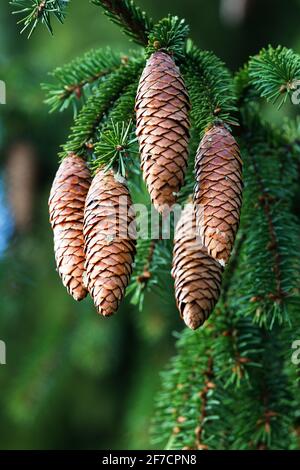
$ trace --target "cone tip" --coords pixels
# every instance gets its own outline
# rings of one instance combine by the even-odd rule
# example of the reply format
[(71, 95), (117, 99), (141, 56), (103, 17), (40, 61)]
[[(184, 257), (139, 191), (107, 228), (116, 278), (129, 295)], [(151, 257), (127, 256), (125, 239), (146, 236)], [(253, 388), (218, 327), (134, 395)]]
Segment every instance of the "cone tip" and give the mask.
[(108, 318), (114, 315), (115, 311), (115, 310), (110, 307), (104, 308), (100, 306), (97, 307), (97, 312), (101, 317)]
[(74, 300), (78, 301), (78, 302), (83, 300), (87, 295), (87, 290), (85, 288), (81, 287), (82, 288), (79, 288), (70, 292), (70, 294), (74, 299)]
[(192, 311), (193, 312), (189, 311), (183, 313), (183, 319), (187, 327), (193, 330), (195, 330), (202, 326), (205, 320), (203, 317), (203, 314), (200, 312), (197, 313)]

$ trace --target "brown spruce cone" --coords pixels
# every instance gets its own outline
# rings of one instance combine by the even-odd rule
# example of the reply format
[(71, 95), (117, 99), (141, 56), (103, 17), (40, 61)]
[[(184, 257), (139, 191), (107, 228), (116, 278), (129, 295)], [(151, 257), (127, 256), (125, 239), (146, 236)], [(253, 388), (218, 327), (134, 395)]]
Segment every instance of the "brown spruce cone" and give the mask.
[(87, 291), (83, 284), (84, 260), (83, 220), (85, 200), (90, 184), (90, 174), (85, 162), (81, 157), (72, 154), (63, 159), (56, 174), (52, 187), (49, 199), (50, 222), (54, 233), (54, 246), (57, 269), (64, 285), (75, 300), (81, 301), (87, 294)]
[(242, 198), (242, 162), (238, 145), (234, 138), (224, 125), (218, 123), (206, 132), (198, 148), (195, 165), (196, 183), (194, 197), (197, 225), (203, 238), (203, 242), (211, 255), (223, 265), (228, 261), (234, 242), (239, 223)]
[(177, 194), (183, 183), (187, 164), (188, 152), (189, 130), (190, 125), (188, 116), (189, 106), (189, 98), (180, 71), (170, 56), (162, 51), (154, 53), (148, 60), (141, 77), (137, 93), (136, 102), (137, 134), (139, 141), (143, 174), (152, 201), (156, 209), (161, 213), (175, 203)]
[(110, 316), (116, 312), (124, 295), (131, 275), (135, 252), (135, 220), (130, 195), (128, 189), (112, 171), (99, 170), (93, 179), (86, 201), (84, 219), (84, 229), (86, 264), (86, 279), (89, 292), (99, 313), (105, 316)]
[(196, 237), (196, 222), (194, 210), (192, 204), (188, 204), (183, 211), (176, 227), (174, 241), (172, 274), (175, 281), (175, 293), (177, 305), (181, 315), (186, 325), (190, 328), (194, 330), (201, 326), (209, 316), (215, 305), (219, 297), (223, 270), (222, 266), (208, 254), (207, 249), (202, 245), (200, 237)]

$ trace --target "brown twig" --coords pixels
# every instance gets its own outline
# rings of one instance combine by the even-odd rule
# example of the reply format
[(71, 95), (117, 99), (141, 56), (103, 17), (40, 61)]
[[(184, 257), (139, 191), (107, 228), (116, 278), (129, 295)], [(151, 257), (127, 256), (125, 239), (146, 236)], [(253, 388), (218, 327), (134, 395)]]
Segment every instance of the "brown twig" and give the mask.
[(199, 419), (199, 425), (196, 427), (195, 432), (196, 439), (195, 442), (195, 448), (198, 450), (208, 450), (208, 446), (202, 443), (202, 437), (204, 428), (203, 423), (206, 417), (207, 413), (208, 394), (209, 390), (214, 388), (215, 384), (211, 381), (214, 376), (213, 367), (213, 360), (212, 356), (209, 356), (208, 361), (208, 365), (206, 371), (204, 372), (205, 380), (205, 386), (199, 394), (201, 401), (201, 411)]
[(81, 82), (66, 86), (65, 89), (64, 93), (60, 94), (60, 99), (63, 100), (67, 98), (72, 94), (75, 93), (78, 99), (79, 98), (80, 98), (82, 94), (82, 89), (86, 84), (90, 84), (107, 75), (112, 72), (112, 69), (106, 69), (92, 76), (87, 79), (81, 81)]
[(35, 15), (37, 18), (41, 16), (46, 6), (46, 2), (45, 0), (41, 0), (43, 1), (39, 1), (41, 2), (36, 6)]
[(242, 248), (247, 237), (246, 232), (243, 232), (241, 238), (237, 239), (234, 246), (234, 250), (231, 256), (231, 259), (228, 267), (226, 271), (226, 276), (223, 282), (221, 297), (225, 305), (227, 300), (230, 287), (231, 286), (233, 277), (239, 266), (239, 262), (240, 258), (239, 256)]
[(137, 281), (142, 284), (147, 284), (148, 281), (151, 277), (151, 273), (150, 268), (153, 258), (156, 244), (157, 240), (156, 239), (152, 239), (150, 243), (149, 250), (149, 251), (146, 262), (143, 269), (143, 273), (139, 276), (138, 275)]
[(145, 25), (142, 18), (133, 17), (130, 11), (126, 7), (126, 3), (122, 0), (94, 0), (94, 4), (101, 6), (113, 15), (118, 18), (117, 22), (124, 25), (127, 29), (131, 31), (133, 37), (135, 37), (137, 42), (143, 46), (147, 45), (148, 41), (147, 31), (145, 29)]
[(266, 192), (262, 178), (259, 172), (257, 163), (256, 159), (254, 155), (252, 155), (253, 166), (259, 187), (261, 191), (261, 196), (259, 197), (259, 201), (264, 211), (265, 216), (267, 220), (270, 238), (270, 242), (267, 247), (273, 255), (274, 263), (273, 271), (275, 276), (276, 292), (273, 294), (272, 292), (272, 298), (280, 303), (285, 295), (285, 294), (282, 288), (281, 283), (281, 257), (278, 248), (279, 245), (275, 228), (272, 217), (271, 210), (271, 202), (273, 202), (273, 198)]

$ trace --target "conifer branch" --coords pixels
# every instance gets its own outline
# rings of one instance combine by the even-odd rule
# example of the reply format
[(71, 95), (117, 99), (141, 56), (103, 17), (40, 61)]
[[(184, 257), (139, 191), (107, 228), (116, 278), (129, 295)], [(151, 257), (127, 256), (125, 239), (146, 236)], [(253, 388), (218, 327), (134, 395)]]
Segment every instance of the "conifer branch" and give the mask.
[(157, 241), (158, 240), (152, 239), (150, 242), (148, 254), (146, 260), (146, 262), (143, 268), (143, 272), (137, 279), (138, 282), (144, 285), (146, 285), (151, 276), (151, 272), (150, 270), (153, 259), (155, 248)]
[[(249, 371), (254, 367), (259, 367), (259, 356), (262, 347), (260, 337), (260, 330), (258, 326), (253, 324), (252, 318), (242, 318), (238, 309), (229, 303), (223, 303), (222, 298), (214, 311), (215, 319), (212, 327), (211, 325), (213, 338), (212, 353), (218, 373), (218, 377), (222, 382), (225, 388), (230, 387), (239, 388), (249, 381)], [(232, 277), (232, 284), (236, 283), (236, 278)]]
[(41, 85), (46, 94), (45, 102), (50, 108), (50, 112), (57, 110), (62, 111), (66, 109), (72, 104), (74, 111), (76, 115), (78, 105), (93, 92), (101, 80), (120, 67), (125, 58), (111, 50), (111, 48), (92, 50), (82, 56), (63, 66), (55, 69), (50, 75), (55, 79), (55, 83), (46, 83)]
[(110, 20), (116, 24), (135, 42), (143, 46), (147, 45), (149, 32), (152, 28), (152, 20), (147, 17), (146, 13), (136, 6), (133, 0), (91, 0), (95, 5), (103, 7), (106, 15), (108, 16)]
[(194, 46), (190, 44), (186, 54), (186, 61), (183, 67), (184, 76), (189, 93), (192, 105), (191, 114), (192, 121), (201, 137), (206, 128), (217, 120), (221, 120), (230, 125), (238, 125), (235, 115), (237, 110), (236, 105), (236, 97), (234, 91), (232, 77), (220, 59), (210, 52), (206, 51), (201, 51)]
[(271, 202), (275, 203), (271, 196), (267, 192), (267, 188), (264, 187), (264, 183), (260, 175), (255, 155), (252, 155), (253, 166), (259, 188), (260, 188), (261, 195), (259, 198), (259, 202), (262, 206), (266, 217), (269, 231), (270, 242), (266, 248), (273, 254), (274, 262), (273, 270), (275, 278), (275, 293), (269, 293), (269, 297), (273, 300), (277, 302), (281, 303), (285, 295), (287, 295), (282, 289), (281, 276), (282, 278), (281, 269), (281, 257), (279, 251), (279, 243), (276, 232), (272, 216), (272, 211), (270, 206)]
[(204, 372), (205, 381), (204, 382), (204, 387), (199, 394), (202, 402), (201, 405), (201, 409), (199, 421), (199, 424), (195, 430), (195, 438), (196, 436), (195, 445), (195, 450), (208, 450), (208, 446), (202, 443), (203, 428), (207, 414), (207, 409), (209, 401), (209, 391), (215, 388), (215, 384), (213, 381), (214, 376), (213, 365), (213, 360), (212, 356), (208, 356), (208, 361), (207, 368)]
[(126, 177), (130, 166), (131, 158), (133, 151), (134, 144), (136, 143), (136, 138), (133, 132), (131, 120), (129, 123), (121, 122), (114, 123), (112, 120), (111, 126), (102, 132), (101, 133), (100, 141), (95, 145), (95, 158), (91, 163), (91, 167), (95, 173), (98, 168), (104, 167), (107, 169), (114, 168), (116, 172), (124, 178)]
[(151, 237), (145, 238), (142, 237), (138, 239), (137, 246), (137, 254), (135, 262), (135, 266), (131, 282), (127, 290), (127, 294), (129, 294), (131, 298), (131, 303), (138, 306), (138, 307), (141, 312), (144, 302), (145, 294), (150, 292), (160, 294), (161, 294), (163, 300), (166, 291), (170, 288), (171, 280), (170, 272), (171, 262), (171, 249), (170, 242), (167, 240), (152, 239)]
[[(197, 49), (187, 38), (189, 30), (184, 21), (172, 16), (160, 20), (156, 25), (130, 0), (93, 0), (94, 4), (103, 7), (107, 16), (124, 30), (129, 37), (146, 48), (146, 56), (160, 49), (172, 55), (183, 73), (192, 103), (190, 152), (192, 161), (199, 141), (208, 126), (221, 121), (228, 125), (240, 125), (239, 134), (245, 169), (245, 190), (240, 232), (230, 264), (224, 274), (223, 290), (213, 316), (199, 332), (185, 331), (178, 336), (177, 353), (163, 374), (162, 390), (158, 396), (153, 434), (157, 443), (167, 443), (167, 449), (258, 449), (291, 448), (295, 442), (290, 430), (295, 424), (296, 385), (289, 388), (298, 371), (291, 371), (289, 356), (290, 328), (285, 320), (292, 320), (294, 331), (300, 332), (299, 311), (300, 260), (297, 256), (300, 239), (299, 221), (293, 215), (292, 205), (297, 186), (297, 171), (299, 167), (300, 127), (297, 121), (281, 132), (268, 125), (260, 118), (259, 101), (261, 97), (280, 106), (291, 96), (300, 77), (300, 58), (292, 51), (283, 47), (263, 49), (233, 78), (222, 62), (213, 53)], [(64, 67), (55, 70), (53, 74), (56, 83), (44, 85), (47, 94), (46, 103), (54, 110), (85, 103), (75, 120), (68, 141), (63, 148), (63, 157), (72, 152), (85, 157), (93, 170), (104, 167), (114, 169), (121, 181), (125, 178), (132, 193), (144, 191), (136, 152), (134, 104), (138, 80), (145, 60), (139, 55), (128, 59), (100, 50), (92, 52)], [(131, 284), (127, 290), (132, 302), (142, 308), (146, 292), (169, 291), (164, 287), (169, 280), (172, 249), (170, 241), (153, 238), (152, 234), (137, 241), (137, 254)], [(63, 21), (65, 1), (53, 0), (13, 0), (14, 5), (23, 5), (25, 16), (21, 21), (31, 34), (39, 20), (52, 32), (50, 20), (53, 15)], [(190, 195), (195, 179), (193, 165), (189, 165), (185, 186), (180, 193), (179, 202), (183, 204)], [(237, 117), (237, 103), (240, 113)]]
[(184, 19), (180, 19), (176, 16), (169, 16), (159, 21), (153, 28), (149, 34), (149, 38), (148, 45), (146, 49), (147, 54), (149, 55), (158, 50), (162, 50), (167, 52), (179, 60), (184, 58), (185, 48), (187, 39), (189, 32), (189, 28)]
[(299, 229), (295, 218), (291, 212), (291, 205), (293, 198), (295, 186), (294, 182), (296, 161), (292, 162), (289, 169), (288, 187), (282, 185), (280, 166), (280, 148), (284, 149), (286, 144), (282, 138), (260, 120), (255, 111), (252, 115), (243, 114), (244, 144), (245, 182), (244, 200), (241, 225), (243, 230), (248, 232), (247, 242), (242, 251), (241, 256), (244, 264), (240, 268), (244, 276), (243, 281), (238, 281), (236, 288), (230, 295), (234, 298), (240, 288), (240, 298), (239, 307), (243, 314), (252, 316), (259, 324), (271, 327), (277, 322), (281, 323), (289, 319), (288, 314), (291, 303), (297, 302), (296, 286), (300, 275), (300, 269), (299, 262), (293, 262), (289, 255), (296, 247), (299, 242)]
[(13, 14), (22, 15), (22, 18), (17, 23), (23, 25), (21, 32), (22, 33), (28, 30), (28, 38), (31, 36), (36, 27), (39, 22), (43, 23), (51, 34), (53, 34), (53, 30), (51, 20), (52, 15), (57, 18), (60, 23), (63, 23), (65, 18), (65, 10), (70, 0), (11, 0), (10, 4), (17, 9), (13, 11)]
[(127, 86), (121, 96), (116, 100), (109, 113), (105, 122), (104, 122), (98, 137), (98, 142), (94, 148), (94, 160), (90, 163), (95, 172), (99, 167), (104, 166), (108, 169), (112, 167), (123, 177), (127, 177), (128, 172), (132, 177), (137, 171), (137, 161), (136, 157), (138, 153), (136, 136), (135, 136), (133, 123), (135, 118), (134, 111), (135, 96), (137, 87), (136, 81)]
[(275, 49), (270, 46), (266, 49), (262, 49), (258, 55), (251, 58), (249, 62), (249, 82), (259, 94), (262, 97), (274, 104), (278, 102), (278, 109), (284, 104), (289, 96), (296, 90), (299, 85), (300, 77), (300, 56), (290, 49), (280, 46)]
[(290, 448), (293, 442), (293, 437), (289, 430), (292, 425), (292, 416), (289, 409), (292, 405), (290, 392), (287, 386), (287, 377), (283, 369), (283, 360), (279, 345), (279, 341), (280, 329), (275, 329), (271, 333), (261, 328), (261, 337), (262, 351), (260, 359), (261, 367), (257, 369), (252, 369), (250, 379), (252, 385), (251, 389), (244, 388), (239, 391), (240, 401), (240, 406), (235, 407), (239, 422), (235, 430), (234, 437), (231, 448), (236, 449), (269, 449)]
[(167, 443), (165, 448), (174, 450), (181, 449), (210, 449), (227, 448), (226, 428), (227, 424), (222, 417), (227, 412), (227, 403), (226, 392), (222, 384), (215, 377), (213, 381), (213, 362), (211, 348), (206, 345), (213, 345), (214, 337), (210, 328), (206, 328), (196, 332), (183, 331), (177, 343), (178, 353), (171, 361), (167, 370), (163, 372), (162, 377), (163, 382), (162, 389), (157, 398), (155, 415), (152, 432), (154, 443)]
[(221, 295), (221, 299), (224, 304), (227, 304), (230, 289), (232, 280), (236, 274), (239, 268), (240, 254), (243, 247), (246, 242), (247, 238), (247, 232), (240, 229), (237, 236), (231, 256), (229, 264), (226, 269), (223, 278)]
[(118, 70), (114, 72), (102, 83), (100, 83), (97, 92), (89, 98), (76, 119), (67, 142), (63, 147), (63, 153), (60, 155), (63, 157), (70, 153), (74, 153), (78, 155), (85, 155), (94, 150), (95, 140), (97, 136), (98, 128), (105, 114), (108, 113), (113, 104), (118, 98), (126, 85), (131, 82), (135, 81), (144, 61), (138, 60), (134, 60)]
[(121, 96), (117, 99), (108, 116), (108, 122), (112, 122), (117, 123), (133, 121), (131, 122), (135, 125), (135, 109), (134, 111), (135, 104), (135, 100), (138, 83), (138, 81), (136, 81), (131, 84), (127, 86)]

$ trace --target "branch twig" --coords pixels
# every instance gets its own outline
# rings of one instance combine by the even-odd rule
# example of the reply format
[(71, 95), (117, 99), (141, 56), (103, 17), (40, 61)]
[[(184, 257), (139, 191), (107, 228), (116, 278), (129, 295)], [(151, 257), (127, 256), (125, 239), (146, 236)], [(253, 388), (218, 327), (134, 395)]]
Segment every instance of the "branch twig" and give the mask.
[(147, 45), (148, 41), (148, 33), (151, 26), (152, 22), (140, 8), (136, 6), (132, 0), (93, 0), (93, 3), (104, 8), (105, 12), (110, 19), (118, 25), (123, 27), (126, 33), (134, 39), (134, 41), (143, 46)]

